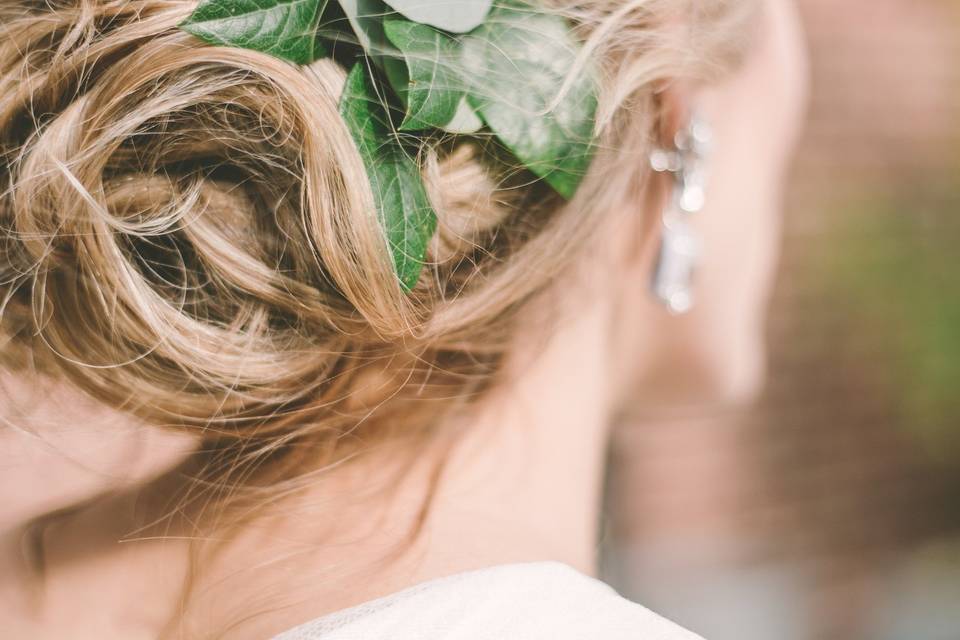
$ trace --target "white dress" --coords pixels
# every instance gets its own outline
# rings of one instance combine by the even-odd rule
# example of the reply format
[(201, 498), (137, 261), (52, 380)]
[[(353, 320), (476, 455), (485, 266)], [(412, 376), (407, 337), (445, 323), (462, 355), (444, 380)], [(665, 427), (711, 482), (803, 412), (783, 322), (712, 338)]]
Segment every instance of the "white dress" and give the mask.
[(502, 565), (458, 574), (425, 582), (391, 595), (322, 617), (275, 636), (274, 640), (627, 640), (702, 640), (697, 636), (639, 605), (620, 596), (609, 586), (559, 562), (535, 562)]

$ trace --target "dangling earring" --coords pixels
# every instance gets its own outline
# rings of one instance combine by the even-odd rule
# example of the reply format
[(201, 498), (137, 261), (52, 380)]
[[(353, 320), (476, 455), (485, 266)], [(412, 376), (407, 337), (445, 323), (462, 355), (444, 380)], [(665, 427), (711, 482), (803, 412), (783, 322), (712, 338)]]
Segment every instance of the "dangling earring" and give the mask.
[(694, 115), (685, 127), (676, 133), (672, 149), (657, 148), (652, 151), (649, 158), (651, 168), (657, 173), (670, 173), (673, 178), (672, 194), (661, 215), (662, 236), (657, 260), (651, 282), (652, 293), (673, 315), (688, 312), (693, 304), (692, 279), (700, 254), (700, 240), (693, 231), (688, 218), (703, 208), (705, 201), (706, 173), (706, 157), (712, 137), (710, 129), (706, 123)]

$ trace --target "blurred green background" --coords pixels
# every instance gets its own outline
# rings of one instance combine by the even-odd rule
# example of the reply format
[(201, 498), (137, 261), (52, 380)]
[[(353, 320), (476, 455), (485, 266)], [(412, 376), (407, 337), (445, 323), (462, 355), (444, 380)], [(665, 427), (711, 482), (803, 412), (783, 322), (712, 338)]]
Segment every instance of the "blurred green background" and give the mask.
[(805, 135), (795, 161), (788, 191), (782, 256), (768, 324), (769, 380), (762, 399), (755, 407), (712, 417), (623, 426), (616, 435), (608, 503), (605, 572), (621, 591), (712, 640), (960, 640), (960, 3), (955, 0), (797, 0), (805, 26), (812, 63), (812, 100)]

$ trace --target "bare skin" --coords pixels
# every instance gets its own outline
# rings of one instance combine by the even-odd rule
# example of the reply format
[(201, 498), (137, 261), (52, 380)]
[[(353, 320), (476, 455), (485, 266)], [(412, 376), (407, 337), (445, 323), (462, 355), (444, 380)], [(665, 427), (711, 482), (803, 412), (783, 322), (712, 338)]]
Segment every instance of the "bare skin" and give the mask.
[[(177, 462), (190, 442), (139, 427), (61, 388), (33, 390), (24, 381), (6, 378), (11, 403), (0, 409), (6, 423), (27, 426), (34, 434), (10, 427), (0, 431), (0, 489), (5, 507), (0, 526), (0, 611), (5, 638), (116, 638), (198, 637), (263, 638), (310, 619), (443, 575), (510, 562), (557, 560), (594, 574), (598, 515), (605, 450), (612, 417), (630, 401), (648, 406), (703, 401), (741, 402), (756, 392), (762, 373), (760, 325), (776, 251), (780, 182), (802, 111), (806, 73), (794, 15), (785, 0), (769, 0), (762, 40), (738, 75), (710, 92), (704, 102), (718, 138), (708, 207), (698, 217), (707, 251), (699, 282), (699, 307), (684, 319), (671, 318), (647, 299), (646, 286), (656, 241), (651, 233), (638, 250), (612, 227), (610, 246), (618, 247), (605, 278), (586, 276), (593, 294), (568, 314), (544, 347), (517, 358), (510, 383), (494, 391), (465, 423), (451, 426), (460, 436), (418, 450), (414, 467), (399, 484), (388, 480), (397, 451), (373, 452), (358, 461), (325, 472), (309, 491), (285, 502), (278, 514), (240, 530), (217, 556), (205, 559), (185, 620), (170, 626), (189, 566), (189, 542), (181, 536), (159, 537), (150, 528), (131, 535), (152, 503), (162, 501), (166, 484), (138, 496), (121, 490)], [(43, 532), (45, 579), (36, 579), (23, 551), (24, 525), (35, 516), (107, 489), (116, 489), (118, 496), (66, 517)], [(410, 543), (407, 537), (430, 486), (435, 462), (446, 459), (422, 533)], [(655, 381), (678, 364), (694, 374), (676, 396), (665, 397)]]

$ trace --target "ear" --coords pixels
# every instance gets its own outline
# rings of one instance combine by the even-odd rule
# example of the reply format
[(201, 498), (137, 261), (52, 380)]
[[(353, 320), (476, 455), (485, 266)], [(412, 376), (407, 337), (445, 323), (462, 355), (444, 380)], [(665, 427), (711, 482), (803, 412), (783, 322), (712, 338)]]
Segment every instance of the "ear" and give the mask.
[[(652, 257), (660, 243), (662, 213), (672, 195), (673, 177), (669, 174), (653, 172), (645, 155), (638, 170), (645, 174), (643, 194), (640, 202), (636, 202), (637, 214), (642, 220), (633, 236), (634, 241), (627, 255), (630, 262), (639, 263), (644, 277), (650, 279), (652, 269)], [(673, 148), (676, 136), (689, 120), (692, 112), (693, 88), (679, 81), (662, 84), (654, 94), (654, 120), (651, 130), (650, 151), (654, 147)]]
[(662, 147), (671, 147), (677, 133), (690, 119), (693, 111), (696, 88), (689, 83), (681, 80), (675, 80), (670, 82), (666, 82), (655, 92), (654, 97), (657, 113), (657, 122), (655, 128), (657, 137), (655, 143)]

